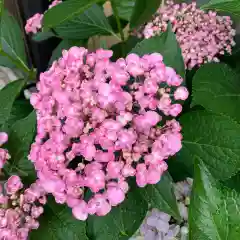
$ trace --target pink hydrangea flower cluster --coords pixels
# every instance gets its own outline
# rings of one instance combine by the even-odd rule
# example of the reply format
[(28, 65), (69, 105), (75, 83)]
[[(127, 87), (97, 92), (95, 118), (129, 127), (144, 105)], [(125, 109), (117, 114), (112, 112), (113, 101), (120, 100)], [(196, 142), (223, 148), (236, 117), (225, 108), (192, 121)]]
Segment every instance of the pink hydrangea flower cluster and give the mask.
[(195, 2), (188, 4), (184, 3), (180, 4), (176, 4), (172, 1), (167, 1), (165, 5), (160, 7), (155, 15), (154, 15), (152, 20), (133, 33), (139, 37), (150, 38), (166, 31), (168, 22), (171, 22), (174, 32), (182, 50), (183, 57), (185, 62), (186, 68), (191, 69), (204, 63), (211, 62), (219, 62), (218, 56), (223, 55), (225, 51), (230, 54), (235, 43), (234, 41), (235, 31), (232, 27), (232, 22), (229, 16), (219, 16), (214, 12), (210, 11), (207, 13), (197, 8)]
[[(38, 218), (43, 212), (43, 208), (42, 205), (46, 203), (45, 191), (41, 186), (38, 181), (30, 186), (28, 189), (24, 190), (23, 185), (19, 176), (13, 175), (4, 183), (0, 181), (0, 239), (9, 240), (27, 240), (29, 232), (33, 229), (37, 229), (39, 225)], [(0, 172), (4, 164), (10, 157), (7, 150), (0, 148)], [(5, 143), (9, 139), (6, 133), (0, 132), (0, 146)]]
[[(170, 67), (164, 65), (162, 55), (155, 53), (141, 57), (135, 54), (129, 54), (125, 59), (121, 58), (115, 62), (111, 62), (112, 51), (100, 49), (90, 54), (86, 48), (73, 47), (68, 51), (64, 50), (62, 58), (54, 62), (50, 69), (40, 75), (40, 81), (37, 85), (38, 93), (31, 95), (31, 103), (37, 111), (37, 135), (29, 156), (35, 166), (40, 183), (46, 192), (54, 195), (56, 202), (61, 204), (65, 203), (71, 208), (75, 217), (80, 220), (86, 220), (89, 214), (103, 216), (110, 212), (111, 208), (122, 203), (129, 188), (126, 178), (136, 176), (137, 186), (142, 187), (159, 182), (163, 173), (167, 170), (166, 160), (181, 149), (181, 128), (178, 122), (174, 119), (182, 110), (181, 102), (189, 96), (186, 88), (181, 86), (183, 79)], [(87, 201), (85, 194), (88, 188), (93, 195)]]
[[(38, 14), (36, 14), (27, 20), (27, 22), (25, 26), (25, 30), (27, 34), (32, 33), (36, 34), (38, 31), (42, 29), (42, 22), (44, 14), (36, 13)], [(63, 2), (61, 1), (63, 0), (55, 0), (50, 4), (48, 9), (50, 9), (55, 6)]]

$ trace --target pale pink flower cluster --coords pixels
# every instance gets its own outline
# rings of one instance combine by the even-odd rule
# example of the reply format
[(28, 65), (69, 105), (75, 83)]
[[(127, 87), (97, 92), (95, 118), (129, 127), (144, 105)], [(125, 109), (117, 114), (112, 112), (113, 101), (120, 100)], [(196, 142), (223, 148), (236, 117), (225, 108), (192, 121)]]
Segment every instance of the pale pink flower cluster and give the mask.
[[(44, 15), (45, 14), (36, 13), (38, 14), (36, 14), (27, 20), (27, 22), (25, 26), (25, 30), (27, 34), (32, 33), (36, 34), (38, 31), (42, 29), (42, 22)], [(48, 9), (50, 9), (55, 6), (63, 2), (61, 1), (63, 0), (55, 0), (50, 4)]]
[[(38, 181), (30, 186), (28, 189), (24, 190), (23, 185), (19, 176), (13, 175), (4, 183), (0, 183), (0, 239), (9, 240), (27, 240), (29, 232), (34, 229), (37, 229), (39, 225), (37, 218), (43, 213), (43, 209), (42, 205), (46, 203), (45, 191), (41, 186)], [(7, 150), (0, 148), (0, 172), (4, 164), (10, 157)], [(5, 143), (9, 139), (6, 133), (0, 132), (0, 146)]]
[(207, 13), (197, 8), (195, 2), (188, 4), (184, 3), (180, 4), (176, 4), (172, 1), (167, 1), (165, 5), (159, 8), (156, 14), (154, 15), (152, 20), (133, 33), (139, 37), (150, 38), (166, 31), (168, 22), (171, 22), (174, 32), (182, 50), (183, 57), (185, 62), (186, 68), (191, 69), (204, 63), (211, 62), (219, 62), (218, 56), (222, 55), (226, 52), (231, 54), (232, 48), (235, 44), (234, 39), (235, 31), (232, 27), (232, 22), (229, 16), (219, 16), (214, 12), (210, 11)]
[[(164, 65), (162, 55), (155, 53), (141, 57), (135, 54), (129, 54), (125, 59), (121, 58), (111, 63), (112, 51), (100, 49), (93, 53), (88, 53), (87, 49), (80, 47), (73, 47), (68, 51), (64, 50), (62, 58), (54, 62), (50, 69), (40, 75), (40, 81), (37, 85), (38, 92), (31, 95), (31, 103), (37, 111), (37, 135), (29, 156), (35, 166), (40, 183), (46, 192), (54, 195), (56, 202), (61, 204), (65, 203), (71, 208), (75, 217), (80, 220), (86, 220), (89, 214), (103, 216), (110, 212), (112, 206), (116, 206), (123, 202), (129, 187), (126, 178), (136, 176), (137, 186), (142, 187), (159, 182), (163, 173), (167, 170), (166, 160), (181, 149), (181, 128), (178, 122), (172, 119), (181, 113), (182, 107), (180, 103), (188, 97), (188, 90), (182, 86), (183, 79), (170, 67)], [(92, 192), (90, 199), (86, 200), (85, 194), (88, 189)]]

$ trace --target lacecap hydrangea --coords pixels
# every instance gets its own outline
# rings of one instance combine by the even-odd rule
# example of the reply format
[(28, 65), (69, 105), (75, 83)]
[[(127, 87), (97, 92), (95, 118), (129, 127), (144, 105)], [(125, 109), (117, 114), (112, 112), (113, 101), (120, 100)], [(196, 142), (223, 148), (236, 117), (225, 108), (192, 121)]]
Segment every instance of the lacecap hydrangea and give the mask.
[(229, 16), (218, 16), (216, 12), (210, 11), (206, 12), (196, 7), (196, 2), (176, 4), (172, 1), (166, 1), (165, 5), (162, 5), (154, 15), (152, 19), (147, 23), (141, 26), (140, 29), (133, 31), (133, 34), (141, 38), (145, 38), (147, 39), (161, 34), (161, 33), (166, 31), (168, 23), (171, 23), (173, 31), (175, 32), (177, 40), (181, 48), (186, 68), (191, 69), (196, 66), (209, 62), (219, 62), (219, 56), (225, 53), (231, 54), (232, 48), (235, 44), (234, 37), (236, 33), (232, 26), (233, 22)]
[[(103, 216), (109, 213), (112, 207), (116, 206), (123, 202), (129, 189), (128, 178), (135, 177), (137, 185), (141, 187), (159, 182), (162, 175), (168, 168), (166, 161), (169, 157), (175, 155), (181, 148), (181, 126), (175, 119), (182, 111), (182, 103), (188, 96), (188, 90), (183, 86), (183, 79), (176, 73), (174, 69), (165, 65), (162, 56), (158, 53), (148, 54), (141, 57), (135, 54), (130, 54), (125, 58), (120, 58), (115, 62), (111, 62), (112, 51), (100, 49), (95, 52), (89, 53), (87, 49), (80, 47), (73, 47), (68, 51), (64, 50), (61, 58), (53, 63), (49, 70), (40, 75), (40, 80), (37, 86), (38, 92), (32, 95), (31, 102), (37, 112), (37, 135), (35, 141), (32, 145), (29, 159), (34, 163), (40, 183), (44, 190), (54, 196), (56, 201), (61, 204), (66, 204), (71, 208), (75, 217), (80, 220), (86, 220), (89, 214)], [(87, 198), (85, 194), (90, 191)]]

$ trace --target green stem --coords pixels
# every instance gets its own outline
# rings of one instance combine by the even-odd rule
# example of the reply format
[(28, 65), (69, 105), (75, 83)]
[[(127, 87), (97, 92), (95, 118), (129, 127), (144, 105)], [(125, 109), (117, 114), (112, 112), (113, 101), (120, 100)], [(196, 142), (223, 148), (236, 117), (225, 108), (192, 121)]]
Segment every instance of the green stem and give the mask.
[(124, 43), (125, 39), (124, 34), (121, 24), (119, 15), (118, 10), (116, 6), (115, 0), (111, 0), (111, 4), (115, 18), (116, 18), (117, 25), (121, 38), (121, 39)]

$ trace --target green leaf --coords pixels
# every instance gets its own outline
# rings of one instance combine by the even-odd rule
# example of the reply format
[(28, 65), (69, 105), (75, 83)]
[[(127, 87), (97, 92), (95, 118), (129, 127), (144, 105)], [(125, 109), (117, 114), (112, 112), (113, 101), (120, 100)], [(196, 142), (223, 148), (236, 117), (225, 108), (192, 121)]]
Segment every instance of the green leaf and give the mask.
[(116, 0), (116, 5), (119, 16), (121, 18), (125, 20), (130, 21), (135, 4), (136, 0), (118, 0), (117, 2)]
[(131, 17), (130, 23), (130, 27), (131, 29), (139, 27), (140, 25), (149, 21), (152, 17), (152, 16), (157, 10), (159, 8), (162, 1), (163, 0), (150, 0), (152, 1), (146, 0), (136, 0), (135, 7), (134, 5), (133, 13)]
[(51, 31), (47, 32), (39, 32), (33, 35), (32, 39), (37, 42), (40, 42), (48, 39), (52, 37), (55, 37), (55, 34)]
[(205, 10), (214, 10), (218, 12), (229, 12), (229, 13), (234, 15), (238, 17), (240, 17), (240, 1), (238, 0), (213, 0), (208, 3), (202, 6), (201, 8)]
[(0, 125), (6, 122), (8, 119), (10, 115), (12, 108), (14, 102), (17, 97), (23, 88), (26, 82), (26, 80), (22, 79), (10, 83), (5, 86), (0, 92)]
[(177, 220), (181, 221), (181, 219), (178, 208), (176, 199), (173, 188), (173, 184), (171, 176), (167, 173), (162, 176), (162, 177), (159, 183), (154, 185), (148, 185), (147, 187), (143, 188), (139, 188), (140, 193), (145, 200), (151, 205), (151, 208), (156, 208), (163, 212), (164, 212), (172, 216)]
[(238, 192), (240, 192), (240, 172), (238, 172), (238, 173), (229, 179), (223, 182), (224, 185), (232, 189), (234, 189)]
[(36, 115), (35, 111), (31, 112), (26, 118), (19, 120), (10, 128), (9, 138), (6, 147), (11, 155), (11, 159), (7, 163), (6, 167), (6, 171), (10, 174), (16, 173), (21, 176), (31, 179), (35, 179), (35, 173), (33, 165), (28, 158), (29, 150), (32, 143), (34, 139), (36, 128)]
[(214, 177), (220, 179), (224, 180), (236, 174), (240, 169), (240, 125), (227, 116), (218, 115), (204, 111), (193, 111), (195, 112), (190, 112), (180, 117), (180, 121), (183, 131), (183, 146), (181, 151), (176, 156), (178, 161), (192, 173), (193, 171), (193, 163), (195, 157), (201, 158), (209, 169)]
[(7, 57), (2, 55), (1, 56), (2, 52), (0, 52), (0, 65), (3, 66), (10, 68), (14, 68), (17, 66)]
[(10, 118), (8, 119), (8, 123), (11, 125), (13, 125), (16, 121), (26, 117), (33, 111), (33, 108), (29, 101), (24, 99), (20, 99), (22, 100), (16, 100), (13, 105), (12, 108), (11, 115), (10, 113)]
[[(88, 38), (95, 35), (114, 35), (113, 29), (111, 27), (101, 7), (96, 4), (94, 4), (94, 5), (87, 9), (81, 14), (70, 20), (63, 23), (59, 25), (54, 29), (58, 36), (59, 36), (65, 39), (75, 39), (80, 40)], [(58, 5), (59, 6), (62, 4)]]
[(139, 192), (135, 189), (131, 189), (128, 193), (125, 200), (121, 205), (117, 207), (113, 207), (110, 213), (103, 217), (94, 216), (90, 216), (87, 221), (87, 234), (91, 240), (127, 240), (135, 233), (140, 226), (146, 215), (148, 208), (147, 202), (142, 198)]
[[(185, 165), (174, 156), (174, 157), (169, 158), (167, 161), (168, 167), (168, 171), (172, 178), (174, 182), (177, 182), (186, 180), (186, 178), (191, 177), (192, 177), (192, 172), (190, 167), (190, 172), (189, 170)], [(179, 170), (180, 169), (182, 170)]]
[(198, 70), (193, 79), (193, 105), (202, 105), (206, 109), (215, 113), (220, 114), (227, 115), (236, 120), (240, 122), (240, 112), (238, 111), (238, 107), (240, 103), (240, 85), (239, 78), (235, 72), (229, 67), (225, 64), (220, 64), (212, 63), (204, 65)]
[[(108, 17), (108, 21), (112, 29), (115, 33), (119, 33), (119, 30), (117, 24), (116, 17), (113, 15), (112, 15)], [(128, 22), (128, 21), (121, 19), (120, 18), (121, 28), (123, 29), (127, 26)]]
[[(21, 30), (16, 20), (5, 10), (2, 14), (1, 23), (1, 31), (0, 35), (1, 41), (1, 47), (2, 51), (6, 53), (17, 62), (19, 66), (26, 70), (29, 70), (27, 66), (27, 60), (23, 38), (23, 35)], [(0, 64), (6, 66), (11, 67), (13, 63), (10, 59), (4, 56), (2, 56), (0, 60)], [(0, 54), (1, 56), (1, 51)]]
[(73, 217), (70, 209), (66, 205), (62, 205), (56, 204), (52, 198), (49, 198), (43, 214), (40, 218), (40, 225), (39, 229), (31, 232), (30, 236), (30, 240), (84, 240), (88, 240), (88, 237), (86, 235), (86, 222), (77, 220)]
[(52, 54), (52, 56), (49, 62), (49, 66), (52, 65), (53, 62), (61, 57), (62, 57), (62, 51), (65, 50), (69, 50), (71, 47), (76, 46), (84, 46), (83, 42), (81, 41), (71, 40), (65, 39), (67, 40), (62, 40), (59, 44), (54, 50)]
[[(138, 38), (134, 36), (130, 36), (125, 42), (121, 42), (116, 44), (111, 47), (112, 52), (113, 50), (113, 55), (112, 59), (115, 60), (122, 57), (126, 57), (126, 56), (141, 40)], [(124, 47), (125, 53), (125, 55), (122, 54), (122, 47)]]
[(0, 131), (3, 131), (9, 133), (10, 128), (15, 122), (28, 116), (33, 110), (33, 108), (29, 101), (24, 99), (25, 100), (17, 100), (13, 103), (10, 115), (7, 121), (0, 127)]
[(222, 186), (217, 182), (215, 180), (202, 162), (197, 162), (195, 166), (195, 175), (191, 197), (191, 203), (189, 209), (189, 227), (190, 231), (189, 235), (189, 239), (200, 240), (234, 240), (240, 239), (240, 224), (239, 226), (240, 218), (240, 195), (236, 192), (227, 188), (222, 188)]
[(2, 13), (4, 10), (4, 0), (0, 0), (0, 19), (2, 15)]
[(169, 23), (167, 31), (163, 33), (159, 36), (156, 36), (149, 39), (145, 39), (138, 43), (135, 47), (131, 52), (140, 55), (148, 54), (156, 52), (162, 54), (164, 63), (169, 66), (175, 69), (177, 73), (183, 77), (184, 79), (185, 73), (185, 68), (184, 63), (181, 52), (181, 48), (180, 48), (175, 35), (172, 31), (171, 25)]
[(50, 9), (44, 14), (43, 25), (45, 30), (52, 28), (60, 24), (62, 24), (68, 21), (81, 14), (95, 3), (96, 3), (100, 0), (80, 0), (82, 1), (76, 0), (70, 0), (62, 3)]

